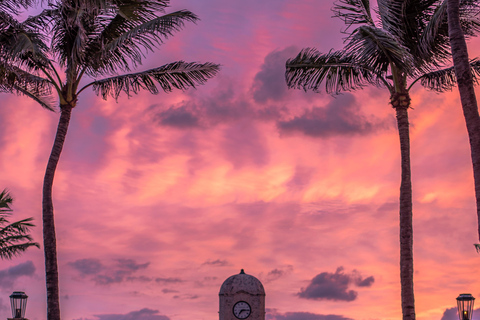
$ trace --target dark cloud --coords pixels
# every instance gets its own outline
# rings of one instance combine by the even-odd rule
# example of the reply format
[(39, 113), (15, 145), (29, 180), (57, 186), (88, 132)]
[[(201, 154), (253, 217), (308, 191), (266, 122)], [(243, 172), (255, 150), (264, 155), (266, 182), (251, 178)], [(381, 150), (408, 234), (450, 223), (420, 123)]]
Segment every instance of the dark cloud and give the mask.
[(441, 320), (458, 320), (457, 308), (453, 307), (454, 308), (447, 308), (442, 316)]
[(100, 261), (101, 260), (95, 259), (81, 259), (71, 262), (67, 263), (83, 275), (91, 275), (99, 273), (103, 268), (103, 266)]
[(265, 281), (266, 283), (277, 280), (289, 273), (293, 270), (293, 266), (289, 265), (288, 266), (281, 268), (276, 268), (268, 272), (265, 278)]
[(340, 315), (336, 315), (328, 314), (330, 315), (317, 314), (306, 312), (296, 312), (278, 313), (274, 310), (267, 309), (265, 320), (270, 320), (353, 320)]
[(199, 120), (198, 116), (194, 114), (192, 110), (189, 110), (187, 106), (183, 104), (183, 106), (177, 108), (171, 107), (164, 111), (160, 112), (155, 116), (156, 120), (160, 125), (174, 127), (183, 129), (188, 128), (199, 127)]
[(130, 270), (132, 271), (136, 271), (140, 269), (144, 269), (148, 267), (150, 263), (150, 262), (145, 263), (141, 264), (137, 264), (134, 259), (117, 259), (118, 266), (122, 269)]
[[(457, 320), (459, 319), (456, 306), (451, 308), (447, 308), (444, 312), (442, 316), (441, 320)], [(474, 309), (473, 314), (472, 320), (480, 320), (480, 308), (478, 309)]]
[(128, 281), (132, 281), (147, 282), (151, 282), (153, 279), (151, 277), (143, 276), (134, 277), (130, 276), (132, 277), (127, 277), (126, 280)]
[(164, 315), (160, 315), (158, 310), (154, 310), (146, 308), (137, 311), (133, 311), (129, 313), (125, 314), (105, 314), (93, 315), (100, 320), (170, 320), (170, 318)]
[(197, 295), (185, 294), (183, 295), (177, 295), (173, 296), (174, 299), (187, 300), (194, 300), (199, 298), (201, 296)]
[(254, 100), (259, 103), (266, 103), (268, 100), (279, 101), (283, 99), (288, 89), (285, 80), (285, 66), (286, 60), (295, 56), (299, 50), (292, 46), (280, 51), (276, 50), (270, 53), (265, 57), (264, 62), (260, 68), (261, 69), (255, 76), (252, 87), (252, 91)]
[(33, 276), (36, 270), (34, 265), (32, 261), (27, 261), (3, 270), (0, 270), (0, 286), (6, 288), (11, 288), (19, 277), (26, 276)]
[(221, 85), (209, 97), (193, 96), (189, 99), (175, 105), (167, 106), (160, 104), (151, 105), (146, 111), (151, 115), (152, 121), (162, 126), (174, 127), (179, 129), (198, 128), (206, 129), (221, 124), (233, 122), (244, 119), (266, 121), (280, 119), (287, 111), (286, 107), (282, 106), (256, 106), (249, 102), (249, 98), (235, 92), (234, 81), (224, 77), (221, 81)]
[(162, 293), (166, 294), (171, 293), (176, 293), (180, 292), (178, 290), (170, 289), (162, 289)]
[(172, 278), (174, 277), (166, 278), (159, 278), (161, 277), (157, 278), (154, 280), (158, 283), (164, 283), (168, 284), (175, 283), (179, 283), (183, 282), (183, 280), (179, 278)]
[(277, 126), (281, 133), (289, 134), (294, 133), (299, 133), (313, 137), (320, 137), (324, 138), (334, 136), (362, 134), (361, 135), (370, 133), (386, 126), (382, 123), (369, 121), (363, 116), (359, 112), (358, 104), (353, 95), (347, 93), (337, 97), (324, 107), (314, 107), (305, 111), (301, 116), (297, 116), (289, 120), (282, 120), (277, 122)]
[(140, 264), (132, 259), (116, 259), (114, 265), (104, 265), (99, 259), (79, 259), (79, 260), (67, 263), (78, 271), (82, 277), (91, 276), (89, 279), (98, 285), (108, 285), (116, 283), (120, 283), (126, 281), (131, 281), (148, 282), (153, 281), (153, 279), (142, 275), (138, 276), (134, 276), (133, 274), (141, 269), (145, 269), (149, 266), (150, 262)]
[(113, 275), (109, 275), (103, 274), (95, 276), (92, 280), (98, 285), (109, 285), (115, 283), (120, 283), (124, 281), (125, 273), (126, 272), (118, 271), (119, 270), (115, 271)]
[(208, 260), (201, 265), (218, 266), (228, 266), (229, 264), (227, 260), (222, 260), (219, 259), (215, 260)]
[(349, 290), (350, 283), (362, 287), (368, 287), (372, 285), (374, 281), (374, 277), (372, 276), (363, 279), (356, 270), (351, 273), (353, 274), (345, 274), (343, 267), (338, 267), (335, 273), (324, 272), (319, 274), (312, 279), (310, 284), (306, 288), (302, 288), (298, 295), (299, 297), (307, 299), (320, 300), (322, 299), (338, 301), (352, 301), (356, 299), (358, 294), (355, 290)]
[(374, 282), (374, 278), (375, 277), (371, 276), (364, 279), (360, 278), (356, 280), (356, 285), (360, 287), (370, 287)]

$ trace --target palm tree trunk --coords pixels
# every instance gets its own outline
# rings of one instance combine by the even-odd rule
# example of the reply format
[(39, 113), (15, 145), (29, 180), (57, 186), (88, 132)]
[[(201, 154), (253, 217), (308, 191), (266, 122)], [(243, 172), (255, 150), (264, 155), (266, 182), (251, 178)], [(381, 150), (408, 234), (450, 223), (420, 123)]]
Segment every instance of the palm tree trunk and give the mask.
[(415, 307), (413, 281), (413, 224), (411, 171), (410, 160), (409, 124), (408, 117), (408, 109), (410, 105), (410, 98), (408, 93), (392, 94), (392, 104), (396, 110), (396, 115), (400, 141), (401, 153), (401, 175), (400, 198), (400, 266), (401, 288), (401, 296), (403, 320), (415, 320)]
[(47, 299), (47, 320), (60, 320), (59, 289), (57, 259), (56, 237), (54, 221), (54, 214), (52, 196), (52, 190), (55, 171), (62, 151), (70, 120), (72, 107), (68, 106), (61, 106), (61, 114), (58, 125), (55, 139), (51, 153), (48, 162), (44, 178), (43, 193), (43, 225), (44, 247), (46, 277)]
[(447, 4), (448, 24), (450, 41), (455, 72), (468, 134), (469, 138), (474, 177), (475, 192), (477, 213), (478, 235), (480, 242), (480, 118), (474, 88), (472, 75), (469, 63), (468, 52), (464, 34), (460, 24), (459, 15), (459, 0), (448, 0)]

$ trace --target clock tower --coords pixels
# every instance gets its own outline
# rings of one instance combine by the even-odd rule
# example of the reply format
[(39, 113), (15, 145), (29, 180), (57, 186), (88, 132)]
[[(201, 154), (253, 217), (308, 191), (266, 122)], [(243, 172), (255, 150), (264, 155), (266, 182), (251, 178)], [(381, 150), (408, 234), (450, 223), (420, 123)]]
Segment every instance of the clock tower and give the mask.
[(219, 320), (265, 320), (265, 292), (262, 283), (256, 278), (245, 273), (243, 268), (240, 273), (232, 276), (225, 280), (220, 289), (219, 296), (220, 307), (219, 314)]

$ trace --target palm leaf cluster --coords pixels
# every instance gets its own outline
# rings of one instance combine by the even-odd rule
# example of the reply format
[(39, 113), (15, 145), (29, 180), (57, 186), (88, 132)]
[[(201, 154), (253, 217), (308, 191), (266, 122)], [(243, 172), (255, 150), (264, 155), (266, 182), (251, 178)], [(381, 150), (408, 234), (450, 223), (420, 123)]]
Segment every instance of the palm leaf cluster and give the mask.
[[(48, 8), (43, 10), (39, 15), (30, 17), (22, 22), (16, 21), (14, 13), (2, 11), (0, 17), (0, 90), (20, 93), (33, 98), (46, 108), (52, 108), (50, 96), (55, 91), (62, 105), (74, 104), (78, 94), (86, 88), (93, 86), (96, 92), (106, 98), (109, 94), (117, 98), (122, 91), (129, 95), (143, 89), (155, 94), (160, 90), (169, 91), (173, 88), (186, 89), (203, 83), (218, 72), (219, 66), (212, 63), (201, 64), (180, 62), (125, 76), (119, 76), (118, 72), (129, 72), (141, 65), (147, 53), (162, 44), (164, 40), (183, 28), (186, 22), (196, 22), (199, 18), (188, 10), (182, 10), (166, 14), (165, 10), (169, 3), (169, 0), (68, 0), (66, 1), (48, 1)], [(80, 82), (85, 75), (94, 80), (80, 88)], [(26, 6), (30, 1), (24, 1)]]
[[(450, 89), (457, 83), (452, 69), (447, 66), (451, 59), (446, 6), (446, 0), (377, 0), (378, 8), (372, 9), (368, 0), (338, 0), (333, 7), (334, 16), (342, 19), (346, 23), (344, 49), (324, 53), (312, 48), (305, 48), (294, 58), (287, 61), (286, 81), (289, 87), (318, 90), (323, 83), (328, 93), (359, 89), (368, 84), (387, 88), (392, 92), (398, 91), (398, 87), (410, 82), (411, 86), (418, 81), (425, 87), (432, 90), (443, 91)], [(480, 29), (479, 10), (479, 1), (463, 0), (461, 4), (460, 17), (465, 33), (468, 37), (474, 36)], [(480, 65), (476, 60), (472, 60), (471, 68), (478, 75), (480, 71)]]
[(34, 246), (39, 247), (38, 243), (34, 242), (29, 233), (30, 232), (30, 228), (34, 226), (31, 222), (34, 219), (30, 218), (24, 219), (16, 222), (10, 223), (8, 218), (12, 213), (10, 206), (13, 200), (7, 191), (3, 190), (0, 194), (0, 259), (10, 259), (23, 252), (30, 247)]

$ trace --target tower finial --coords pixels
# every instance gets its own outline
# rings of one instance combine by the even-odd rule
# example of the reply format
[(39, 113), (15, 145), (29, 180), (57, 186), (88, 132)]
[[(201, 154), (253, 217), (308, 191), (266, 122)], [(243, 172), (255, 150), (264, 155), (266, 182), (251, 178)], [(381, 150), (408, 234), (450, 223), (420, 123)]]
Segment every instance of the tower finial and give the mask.
[(240, 275), (241, 274), (245, 274), (244, 269), (241, 269)]

